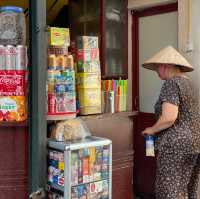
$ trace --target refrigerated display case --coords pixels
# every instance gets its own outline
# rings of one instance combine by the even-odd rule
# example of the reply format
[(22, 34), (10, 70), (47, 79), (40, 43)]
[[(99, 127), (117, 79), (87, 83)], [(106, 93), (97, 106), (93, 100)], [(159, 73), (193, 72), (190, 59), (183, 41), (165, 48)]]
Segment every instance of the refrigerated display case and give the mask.
[(81, 140), (66, 142), (59, 142), (52, 140), (48, 140), (48, 198), (71, 199), (80, 199), (84, 198), (95, 199), (111, 199), (112, 197), (112, 144), (110, 140), (103, 138), (91, 136)]

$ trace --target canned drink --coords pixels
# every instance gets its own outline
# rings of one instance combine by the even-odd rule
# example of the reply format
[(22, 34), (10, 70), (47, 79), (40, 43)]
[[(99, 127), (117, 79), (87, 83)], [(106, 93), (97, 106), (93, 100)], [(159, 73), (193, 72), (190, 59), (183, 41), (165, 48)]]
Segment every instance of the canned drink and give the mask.
[(48, 82), (48, 92), (49, 94), (53, 94), (54, 92), (54, 86), (55, 86), (54, 82)]
[(48, 82), (55, 82), (58, 77), (62, 75), (61, 74), (60, 71), (50, 70), (48, 70), (47, 74), (48, 72), (47, 76)]
[(51, 70), (55, 70), (57, 65), (57, 59), (55, 54), (51, 54), (50, 56), (49, 54), (48, 68)]
[(16, 64), (15, 69), (18, 70), (25, 70), (27, 67), (27, 47), (22, 45), (18, 45), (16, 48)]
[(67, 62), (67, 57), (63, 55), (59, 55), (57, 58), (57, 65), (56, 69), (58, 70), (62, 70), (66, 68)]
[(69, 55), (67, 58), (67, 68), (74, 69), (74, 60), (72, 55)]
[(56, 96), (53, 94), (48, 94), (48, 113), (52, 114), (56, 113)]
[(58, 95), (57, 93), (56, 98), (56, 111), (57, 113), (61, 113), (66, 112), (66, 111), (65, 96), (62, 94)]
[(55, 88), (54, 92), (56, 93), (54, 94), (60, 94), (65, 92), (66, 90), (66, 85), (64, 84), (56, 84), (54, 88)]
[(4, 70), (5, 68), (6, 63), (5, 62), (5, 57), (6, 51), (5, 53), (6, 49), (5, 46), (1, 45), (0, 46), (0, 70)]
[(6, 70), (15, 70), (16, 62), (16, 56), (17, 52), (16, 54), (16, 49), (15, 47), (11, 45), (7, 45), (6, 48)]

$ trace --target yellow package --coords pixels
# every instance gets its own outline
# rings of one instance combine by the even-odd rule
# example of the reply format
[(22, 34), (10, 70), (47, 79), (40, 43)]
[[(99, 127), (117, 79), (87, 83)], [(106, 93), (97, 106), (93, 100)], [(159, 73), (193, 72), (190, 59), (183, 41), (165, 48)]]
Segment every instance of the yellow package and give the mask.
[(80, 105), (80, 107), (89, 106), (101, 106), (101, 89), (99, 88), (89, 88), (83, 89), (85, 88), (79, 88), (78, 91), (78, 97)]
[(24, 96), (1, 96), (0, 99), (0, 121), (7, 121), (9, 122), (16, 121), (18, 122), (23, 121), (27, 119), (26, 102), (26, 97)]
[(49, 30), (49, 45), (54, 46), (69, 46), (70, 44), (70, 33), (68, 28), (64, 28), (50, 27)]
[(100, 74), (94, 73), (78, 73), (77, 76), (77, 84), (78, 88), (97, 88), (101, 87), (101, 78)]
[(98, 114), (102, 112), (101, 110), (101, 106), (83, 106), (85, 107), (80, 107), (80, 115), (85, 115), (94, 114)]

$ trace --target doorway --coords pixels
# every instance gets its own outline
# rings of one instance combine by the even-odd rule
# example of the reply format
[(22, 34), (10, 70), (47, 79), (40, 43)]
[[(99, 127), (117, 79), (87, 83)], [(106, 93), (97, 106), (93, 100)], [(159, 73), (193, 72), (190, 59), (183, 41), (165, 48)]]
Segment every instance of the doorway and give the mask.
[(144, 138), (141, 134), (141, 131), (150, 126), (155, 122), (154, 109), (153, 107), (159, 94), (160, 89), (162, 85), (162, 81), (158, 78), (156, 73), (141, 67), (142, 63), (161, 49), (169, 45), (171, 45), (176, 48), (178, 47), (178, 15), (177, 11), (178, 7), (177, 3), (150, 8), (140, 11), (132, 11), (133, 21), (133, 69), (133, 105), (134, 109), (139, 111), (135, 127), (134, 136), (134, 148), (135, 152), (134, 163), (134, 191), (139, 198), (149, 199), (154, 197), (154, 192), (155, 170), (156, 169), (155, 158), (145, 157), (145, 145)]

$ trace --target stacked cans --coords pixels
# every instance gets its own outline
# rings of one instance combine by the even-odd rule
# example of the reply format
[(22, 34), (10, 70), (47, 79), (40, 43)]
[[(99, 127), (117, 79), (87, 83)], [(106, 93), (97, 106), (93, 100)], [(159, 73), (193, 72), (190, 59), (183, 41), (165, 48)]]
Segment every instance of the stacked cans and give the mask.
[(27, 68), (27, 47), (22, 45), (15, 46), (9, 45), (6, 46), (0, 45), (0, 70), (26, 70)]
[[(49, 42), (50, 45), (48, 49), (48, 59), (47, 82), (47, 102), (48, 100), (47, 107), (47, 114), (50, 118), (50, 116), (63, 116), (62, 118), (72, 117), (76, 117), (76, 103), (75, 80), (75, 75), (73, 57), (70, 55), (68, 55), (68, 51), (69, 39), (68, 34), (69, 36), (68, 30), (56, 28), (50, 28), (50, 32), (51, 38)], [(60, 40), (56, 39), (57, 32), (60, 36)], [(61, 35), (65, 35), (65, 37), (61, 37)]]

